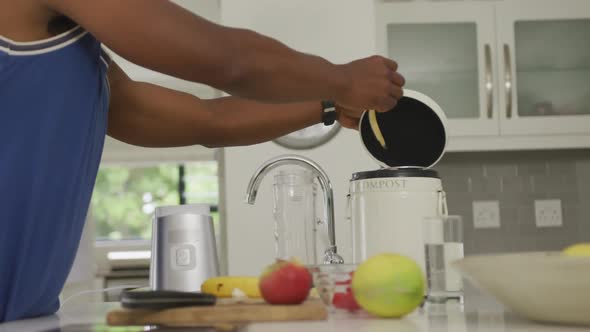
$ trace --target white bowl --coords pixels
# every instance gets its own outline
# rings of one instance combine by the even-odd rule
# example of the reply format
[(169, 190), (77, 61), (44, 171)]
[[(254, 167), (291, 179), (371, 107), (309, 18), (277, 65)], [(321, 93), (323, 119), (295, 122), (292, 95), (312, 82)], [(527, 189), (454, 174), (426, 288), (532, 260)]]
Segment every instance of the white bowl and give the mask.
[(557, 252), (535, 252), (526, 253), (472, 256), (453, 262), (454, 267), (479, 288), (493, 296), (499, 301), (515, 312), (531, 320), (542, 322), (590, 325), (590, 257), (577, 257), (565, 256)]

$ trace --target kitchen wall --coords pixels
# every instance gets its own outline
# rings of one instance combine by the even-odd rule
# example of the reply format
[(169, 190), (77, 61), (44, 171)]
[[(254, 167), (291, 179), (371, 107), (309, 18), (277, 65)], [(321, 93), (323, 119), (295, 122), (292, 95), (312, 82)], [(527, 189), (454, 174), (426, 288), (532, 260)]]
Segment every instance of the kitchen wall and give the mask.
[[(568, 245), (580, 241), (590, 241), (590, 150), (557, 150), (553, 151), (480, 152), (447, 153), (435, 168), (440, 173), (447, 196), (449, 213), (461, 215), (464, 221), (465, 253), (469, 254), (545, 250), (559, 250)], [(225, 149), (226, 162), (225, 169), (227, 208), (228, 253), (229, 273), (242, 274), (256, 273), (273, 258), (274, 250), (272, 235), (273, 226), (272, 209), (272, 174), (262, 183), (256, 204), (252, 206), (243, 203), (245, 189), (252, 173), (265, 160), (278, 155), (288, 153), (303, 154), (318, 162), (329, 174), (334, 186), (338, 241), (345, 258), (349, 259), (347, 248), (350, 244), (345, 241), (350, 232), (344, 223), (345, 197), (351, 172), (374, 169), (378, 166), (363, 153), (356, 132), (347, 130), (340, 132), (336, 139), (317, 149), (298, 152), (285, 149), (273, 143), (248, 147)], [(563, 227), (537, 228), (535, 222), (534, 202), (538, 199), (561, 199)], [(500, 228), (475, 229), (472, 202), (498, 200), (500, 207)], [(347, 155), (352, 158), (341, 158)]]
[[(582, 203), (590, 198), (587, 189), (582, 186), (590, 180), (590, 151), (568, 151), (457, 153), (448, 154), (436, 168), (440, 170), (448, 197), (451, 212), (465, 217), (466, 254), (486, 252), (557, 249), (588, 236), (590, 213)], [(334, 186), (338, 241), (343, 250), (350, 244), (341, 242), (346, 236), (346, 225), (344, 221), (345, 199), (351, 174), (357, 171), (376, 169), (377, 165), (365, 154), (356, 133), (343, 130), (335, 139), (316, 149), (300, 151), (287, 150), (271, 142), (254, 146), (224, 149), (222, 156), (223, 218), (226, 222), (227, 240), (227, 256), (230, 274), (256, 274), (273, 259), (272, 173), (262, 184), (256, 204), (252, 206), (244, 204), (245, 189), (252, 174), (261, 163), (270, 158), (287, 153), (301, 154), (318, 162), (328, 173)], [(375, 32), (373, 2), (351, 1), (342, 6), (340, 0), (325, 0), (309, 6), (302, 0), (285, 2), (278, 5), (273, 0), (257, 0), (256, 5), (240, 0), (222, 0), (221, 5), (221, 22), (233, 26), (247, 27), (277, 38), (296, 49), (323, 56), (332, 61), (340, 63), (374, 53), (377, 43)], [(563, 228), (536, 228), (534, 218), (534, 199), (561, 198), (563, 207)], [(493, 229), (473, 229), (473, 200), (498, 200), (500, 204), (500, 227)], [(324, 14), (339, 6), (345, 8), (337, 17)], [(484, 138), (493, 143), (498, 137)], [(515, 139), (529, 138), (518, 135)], [(306, 23), (298, 24), (303, 17)]]
[[(223, 207), (227, 230), (227, 256), (230, 275), (258, 275), (265, 266), (272, 262), (275, 256), (274, 238), (273, 199), (273, 187), (275, 171), (271, 171), (261, 183), (255, 204), (250, 205), (243, 203), (248, 183), (255, 170), (266, 160), (284, 154), (296, 154), (305, 156), (317, 162), (328, 174), (333, 185), (335, 206), (336, 232), (340, 252), (348, 262), (352, 259), (349, 224), (345, 222), (346, 195), (348, 191), (349, 181), (353, 172), (374, 169), (378, 167), (364, 151), (357, 132), (350, 130), (341, 130), (335, 139), (315, 149), (300, 151), (289, 150), (271, 142), (252, 146), (224, 149), (224, 158), (223, 177), (225, 183), (223, 191)], [(288, 169), (287, 165), (280, 169)]]
[[(558, 250), (576, 241), (590, 241), (590, 150), (561, 150), (557, 151), (448, 153), (436, 168), (440, 172), (448, 198), (449, 210), (451, 214), (459, 214), (464, 218), (465, 250), (466, 254), (541, 250)], [(560, 199), (562, 205), (563, 227), (540, 228), (536, 227), (534, 204), (536, 199)], [(500, 227), (488, 229), (474, 228), (473, 200), (478, 201), (498, 200), (500, 205)]]
[[(223, 149), (222, 160), (222, 218), (226, 221), (228, 274), (258, 275), (262, 269), (274, 259), (275, 252), (273, 237), (272, 192), (273, 174), (269, 174), (261, 185), (256, 204), (251, 206), (244, 203), (244, 196), (248, 182), (253, 173), (264, 161), (282, 154), (295, 153), (308, 157), (320, 164), (330, 177), (334, 188), (336, 222), (343, 223), (349, 179), (352, 173), (359, 170), (370, 170), (378, 167), (364, 151), (357, 132), (342, 129), (335, 138), (323, 146), (310, 150), (295, 151), (286, 149), (272, 142), (252, 146)], [(312, 6), (305, 0), (282, 2), (278, 6), (274, 0), (256, 1), (257, 6), (242, 0), (222, 0), (221, 5), (221, 22), (233, 26), (248, 27), (257, 31), (262, 31), (296, 49), (320, 55), (336, 63), (343, 63), (374, 54), (375, 45), (372, 3), (360, 0), (347, 3), (347, 10), (339, 11), (337, 15), (325, 15), (339, 6), (341, 0), (327, 0), (316, 2)], [(337, 229), (337, 240), (343, 248), (350, 248), (349, 243), (343, 242), (347, 237), (346, 228), (341, 225)], [(297, 29), (292, 28), (304, 16), (305, 24), (297, 24)], [(341, 252), (350, 261), (351, 253)], [(272, 8), (272, 16), (267, 15)]]

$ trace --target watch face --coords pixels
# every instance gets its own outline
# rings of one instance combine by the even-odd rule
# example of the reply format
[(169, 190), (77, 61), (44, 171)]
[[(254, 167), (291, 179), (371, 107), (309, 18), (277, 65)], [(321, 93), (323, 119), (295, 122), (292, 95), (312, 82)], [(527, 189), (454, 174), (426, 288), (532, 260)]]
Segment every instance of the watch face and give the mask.
[(274, 140), (276, 143), (287, 148), (294, 149), (307, 149), (319, 146), (325, 143), (335, 136), (341, 127), (339, 123), (335, 122), (333, 125), (327, 126), (321, 123), (308, 127), (281, 137)]

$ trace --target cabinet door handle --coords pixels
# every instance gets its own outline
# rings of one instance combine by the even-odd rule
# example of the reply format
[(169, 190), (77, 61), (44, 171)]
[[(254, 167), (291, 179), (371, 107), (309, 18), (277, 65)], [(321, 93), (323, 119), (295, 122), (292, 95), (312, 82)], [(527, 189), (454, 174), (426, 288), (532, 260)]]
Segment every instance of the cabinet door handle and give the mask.
[(505, 43), (503, 48), (504, 54), (504, 62), (505, 66), (504, 75), (504, 85), (506, 97), (506, 117), (511, 119), (512, 115), (512, 109), (513, 87), (512, 66), (509, 45)]
[(485, 59), (485, 81), (487, 113), (487, 117), (492, 120), (493, 116), (493, 80), (491, 46), (488, 44), (486, 44), (484, 49)]

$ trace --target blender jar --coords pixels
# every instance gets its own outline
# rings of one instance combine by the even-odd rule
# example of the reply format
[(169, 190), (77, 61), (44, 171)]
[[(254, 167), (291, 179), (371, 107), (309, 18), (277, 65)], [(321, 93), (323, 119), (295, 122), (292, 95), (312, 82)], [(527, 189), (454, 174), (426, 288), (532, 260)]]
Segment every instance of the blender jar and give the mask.
[(295, 257), (307, 265), (319, 264), (316, 245), (317, 227), (315, 212), (315, 206), (316, 186), (312, 172), (305, 170), (282, 170), (275, 175), (275, 181), (273, 186), (274, 198), (274, 206), (273, 213), (275, 222), (274, 237), (277, 258)]

